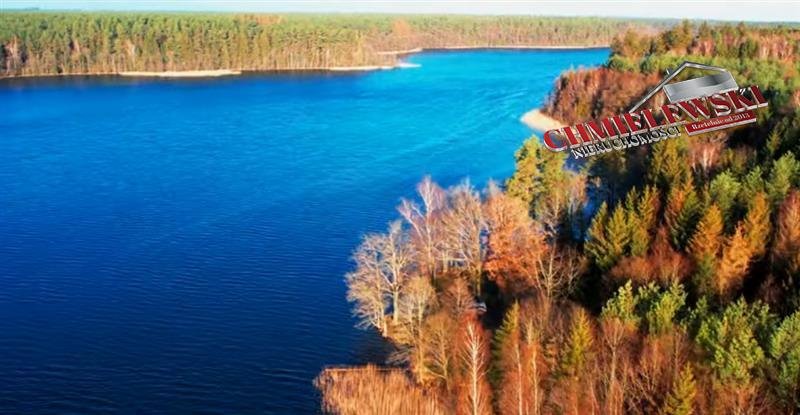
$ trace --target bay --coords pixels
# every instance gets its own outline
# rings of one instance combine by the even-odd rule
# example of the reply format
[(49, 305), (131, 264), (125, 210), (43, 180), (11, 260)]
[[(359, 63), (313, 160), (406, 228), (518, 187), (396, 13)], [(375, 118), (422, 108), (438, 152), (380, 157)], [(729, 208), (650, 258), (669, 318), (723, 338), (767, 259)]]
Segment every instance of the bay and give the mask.
[(371, 331), (356, 330), (345, 295), (344, 274), (353, 266), (348, 258), (364, 233), (381, 231), (395, 216), (399, 197), (413, 197), (414, 185), (426, 174), (447, 187), (467, 177), (478, 186), (512, 173), (514, 152), (532, 132), (518, 120), (523, 113), (542, 104), (561, 71), (602, 64), (608, 56), (608, 49), (531, 51), (489, 50), (420, 53), (407, 58), (416, 68), (360, 73), (280, 73), (209, 79), (154, 80), (98, 77), (14, 80), (0, 82), (0, 384), (0, 413), (84, 414), (103, 413), (316, 413), (319, 403), (311, 381), (324, 365), (382, 362), (388, 346)]

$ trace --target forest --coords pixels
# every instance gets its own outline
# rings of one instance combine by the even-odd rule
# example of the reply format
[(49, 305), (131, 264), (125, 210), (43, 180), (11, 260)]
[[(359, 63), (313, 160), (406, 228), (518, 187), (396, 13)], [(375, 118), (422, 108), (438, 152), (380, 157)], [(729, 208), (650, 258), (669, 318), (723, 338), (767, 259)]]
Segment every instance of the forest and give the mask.
[[(527, 140), (516, 154), (516, 172), (503, 183), (492, 183), (480, 191), (467, 181), (446, 189), (426, 177), (417, 186), (417, 198), (400, 202), (397, 219), (384, 232), (366, 235), (353, 254), (354, 268), (346, 277), (348, 296), (361, 325), (386, 337), (396, 347), (385, 366), (325, 368), (316, 380), (324, 412), (342, 414), (800, 414), (800, 88), (800, 32), (797, 28), (682, 23), (656, 34), (627, 31), (612, 41), (612, 54), (605, 67), (566, 72), (557, 82), (544, 111), (567, 124), (614, 114), (627, 107), (661, 79), (665, 71), (686, 60), (728, 67), (741, 85), (758, 84), (771, 104), (755, 125), (690, 137), (681, 137), (628, 151), (602, 154), (580, 164), (568, 162), (564, 153), (549, 152), (536, 136)], [(628, 92), (611, 96), (607, 90)]]
[(653, 32), (667, 26), (669, 22), (644, 20), (634, 22), (610, 19), (502, 16), (492, 17), (441, 15), (322, 15), (304, 14), (272, 15), (268, 14), (136, 13), (20, 12), (4, 11), (0, 14), (0, 77), (72, 74), (112, 74), (124, 71), (163, 71), (229, 69), (256, 71), (298, 69), (321, 69), (339, 66), (392, 65), (399, 59), (388, 51), (457, 46), (550, 45), (607, 46), (615, 35), (634, 28), (640, 32)]

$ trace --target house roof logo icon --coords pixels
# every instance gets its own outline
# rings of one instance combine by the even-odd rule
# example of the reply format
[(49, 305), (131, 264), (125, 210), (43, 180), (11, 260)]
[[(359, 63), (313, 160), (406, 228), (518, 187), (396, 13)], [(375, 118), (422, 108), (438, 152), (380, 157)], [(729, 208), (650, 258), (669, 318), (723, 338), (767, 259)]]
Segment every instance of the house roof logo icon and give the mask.
[[(627, 112), (546, 131), (542, 139), (545, 145), (553, 151), (569, 150), (576, 159), (616, 150), (622, 150), (678, 137), (684, 134), (691, 136), (757, 122), (758, 118), (755, 110), (769, 105), (758, 86), (752, 85), (743, 88), (739, 86), (731, 73), (725, 68), (685, 61), (674, 70), (630, 108)], [(697, 69), (713, 73), (672, 83), (685, 69)], [(639, 108), (663, 89), (667, 102), (660, 102), (653, 108)]]
[[(658, 92), (663, 89), (668, 101), (672, 103), (728, 91), (738, 89), (738, 85), (730, 72), (724, 68), (687, 61), (684, 61), (681, 65), (667, 75), (664, 79), (633, 106), (628, 110), (629, 114), (635, 111)], [(683, 71), (689, 68), (705, 70), (716, 72), (709, 75), (669, 84), (670, 81)]]

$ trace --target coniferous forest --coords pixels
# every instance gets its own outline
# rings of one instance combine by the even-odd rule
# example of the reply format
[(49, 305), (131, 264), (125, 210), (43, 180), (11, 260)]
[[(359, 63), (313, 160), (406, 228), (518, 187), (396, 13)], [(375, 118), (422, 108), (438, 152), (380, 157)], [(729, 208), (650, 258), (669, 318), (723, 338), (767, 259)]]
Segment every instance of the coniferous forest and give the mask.
[(329, 368), (316, 379), (324, 410), (343, 414), (693, 414), (790, 414), (800, 412), (800, 127), (800, 32), (796, 29), (683, 23), (656, 35), (626, 32), (612, 42), (612, 55), (604, 67), (563, 74), (544, 111), (567, 124), (618, 114), (659, 81), (665, 72), (686, 60), (728, 67), (741, 85), (758, 84), (771, 104), (753, 125), (689, 138), (685, 136), (624, 152), (608, 152), (577, 165), (543, 147), (538, 137), (529, 138), (516, 154), (516, 171), (506, 182), (478, 190), (468, 182), (444, 189), (427, 177), (419, 184), (417, 200), (402, 200), (398, 218), (384, 233), (366, 235), (354, 254), (355, 267), (347, 276), (348, 296), (361, 323), (390, 339), (397, 348), (385, 367)]
[(126, 71), (166, 71), (223, 69), (256, 70), (321, 69), (338, 66), (389, 65), (396, 63), (397, 55), (380, 52), (425, 48), (460, 46), (537, 45), (556, 45), (599, 46), (608, 45), (615, 34), (631, 28), (641, 31), (655, 31), (667, 23), (652, 21), (634, 22), (608, 19), (578, 18), (391, 15), (305, 15), (166, 13), (84, 13), (2, 12), (0, 16), (0, 76), (75, 74), (110, 74)]

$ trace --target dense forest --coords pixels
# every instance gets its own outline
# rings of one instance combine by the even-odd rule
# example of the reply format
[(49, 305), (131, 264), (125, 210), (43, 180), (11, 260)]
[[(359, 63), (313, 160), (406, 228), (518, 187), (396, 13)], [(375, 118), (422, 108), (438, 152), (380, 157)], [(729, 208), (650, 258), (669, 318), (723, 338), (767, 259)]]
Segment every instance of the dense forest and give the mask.
[(770, 103), (754, 125), (690, 138), (682, 137), (624, 152), (605, 153), (577, 166), (566, 162), (566, 154), (547, 151), (536, 136), (528, 139), (516, 155), (516, 172), (505, 182), (479, 191), (467, 182), (444, 190), (427, 177), (418, 185), (418, 200), (403, 200), (398, 208), (400, 218), (383, 233), (366, 235), (354, 255), (355, 269), (347, 275), (348, 296), (363, 326), (376, 330), (397, 346), (386, 367), (333, 368), (322, 371), (316, 382), (322, 393), (322, 410), (343, 414), (766, 414), (800, 413), (800, 91), (800, 32), (796, 29), (681, 24), (658, 34), (625, 33), (613, 42), (612, 55), (605, 67), (566, 73), (558, 81), (545, 111), (568, 124), (613, 114), (630, 105), (669, 70), (686, 59), (730, 68), (740, 85), (758, 83)]
[(164, 13), (64, 13), (3, 11), (0, 15), (0, 76), (102, 73), (115, 73), (125, 71), (158, 71), (228, 69), (249, 70), (315, 69), (339, 66), (390, 65), (396, 63), (397, 55), (380, 53), (390, 51), (455, 46), (538, 45), (568, 45), (591, 46), (608, 45), (614, 36), (630, 28), (640, 31), (655, 31), (666, 26), (667, 22), (644, 21), (632, 23), (620, 20), (587, 18), (508, 17), (393, 15), (303, 15)]

